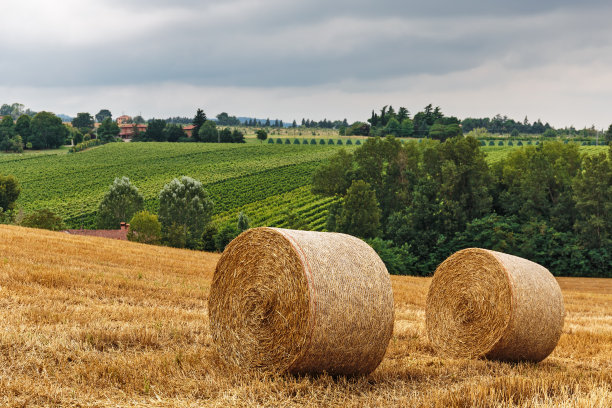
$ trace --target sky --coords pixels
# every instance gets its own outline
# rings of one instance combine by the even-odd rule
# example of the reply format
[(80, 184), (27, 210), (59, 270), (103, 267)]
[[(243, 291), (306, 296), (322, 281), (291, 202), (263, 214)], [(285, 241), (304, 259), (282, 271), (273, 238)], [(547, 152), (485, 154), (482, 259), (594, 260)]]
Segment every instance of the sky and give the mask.
[(75, 116), (79, 112), (97, 113), (102, 108), (110, 109), (115, 117), (123, 114), (162, 118), (174, 116), (193, 116), (200, 107), (211, 117), (223, 112), (238, 116), (279, 118), (287, 122), (300, 118), (364, 120), (384, 105), (405, 106), (413, 115), (429, 103), (441, 107), (442, 113), (459, 117), (490, 117), (499, 114), (523, 121), (540, 119), (556, 127), (572, 126), (605, 129), (612, 123), (612, 7), (611, 1), (528, 0), (418, 0), (214, 0), (20, 0), (3, 4), (0, 16), (0, 104), (18, 102), (35, 111), (45, 110)]

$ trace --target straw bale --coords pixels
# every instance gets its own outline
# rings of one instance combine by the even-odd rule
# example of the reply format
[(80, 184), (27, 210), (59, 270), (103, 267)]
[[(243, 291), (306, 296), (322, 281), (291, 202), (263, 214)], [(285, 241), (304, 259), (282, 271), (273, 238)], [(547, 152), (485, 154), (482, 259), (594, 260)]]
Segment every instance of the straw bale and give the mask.
[(428, 293), (426, 304), (426, 324), (429, 339), (434, 348), (443, 354), (456, 357), (481, 357), (509, 361), (540, 361), (547, 357), (556, 346), (561, 334), (565, 314), (562, 294), (558, 283), (549, 271), (541, 265), (519, 257), (484, 249), (470, 248), (455, 253), (445, 260), (436, 270)]
[(212, 338), (220, 355), (225, 361), (242, 368), (257, 368), (269, 371), (297, 373), (323, 373), (347, 375), (366, 374), (374, 370), (383, 358), (392, 333), (394, 315), (392, 290), (389, 276), (384, 264), (372, 248), (360, 239), (345, 234), (290, 230), (264, 227), (245, 231), (227, 246), (216, 267), (209, 298), (209, 316)]

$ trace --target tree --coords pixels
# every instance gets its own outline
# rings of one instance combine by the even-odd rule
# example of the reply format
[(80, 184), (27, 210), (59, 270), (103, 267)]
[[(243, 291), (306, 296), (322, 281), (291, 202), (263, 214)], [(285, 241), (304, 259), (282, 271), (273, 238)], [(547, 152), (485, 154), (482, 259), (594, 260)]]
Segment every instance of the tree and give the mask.
[(129, 223), (129, 230), (127, 236), (128, 240), (148, 244), (159, 244), (161, 240), (161, 224), (158, 220), (158, 216), (145, 210), (142, 210), (133, 215)]
[(44, 229), (55, 231), (59, 231), (64, 229), (64, 224), (62, 218), (57, 215), (48, 209), (41, 209), (27, 215), (23, 219), (20, 224), (25, 227)]
[(160, 142), (167, 141), (167, 135), (165, 130), (166, 128), (166, 121), (162, 119), (154, 119), (149, 122), (146, 130), (142, 136), (142, 139), (146, 141), (153, 141)]
[(21, 115), (17, 120), (15, 127), (15, 131), (21, 136), (24, 141), (28, 141), (31, 135), (31, 131), (30, 127), (31, 121), (31, 117), (27, 115)]
[(195, 116), (192, 122), (194, 126), (192, 133), (193, 136), (195, 141), (200, 141), (199, 136), (199, 132), (201, 127), (207, 120), (207, 119), (206, 115), (202, 109), (198, 108)]
[(612, 124), (611, 124), (608, 129), (606, 133), (605, 134), (605, 144), (610, 144), (612, 141)]
[(376, 198), (376, 194), (369, 184), (361, 180), (357, 180), (352, 183), (347, 192), (343, 205), (342, 213), (338, 223), (338, 230), (353, 235), (363, 238), (372, 238), (377, 236), (380, 232), (380, 217), (381, 213)]
[(82, 113), (77, 113), (77, 117), (72, 120), (72, 126), (78, 129), (90, 130), (94, 128), (94, 118), (87, 112), (80, 112)]
[(137, 188), (133, 185), (127, 177), (116, 178), (103, 197), (98, 208), (98, 216), (97, 223), (99, 228), (108, 229), (115, 229), (119, 227), (121, 222), (127, 222), (137, 212), (143, 209), (144, 203), (144, 198)]
[(110, 117), (106, 117), (101, 124), (97, 130), (98, 139), (104, 143), (113, 142), (118, 136), (120, 131), (119, 127)]
[(330, 196), (345, 194), (351, 183), (351, 171), (353, 167), (353, 156), (342, 149), (329, 159), (329, 163), (323, 164), (316, 169), (313, 175), (312, 182), (312, 193), (319, 194)]
[(233, 141), (232, 137), (232, 133), (230, 129), (226, 127), (220, 131), (218, 136), (220, 143), (232, 143)]
[(10, 175), (4, 176), (0, 174), (0, 213), (13, 210), (15, 207), (15, 203), (20, 195), (21, 189), (18, 182), (14, 176)]
[(216, 116), (217, 120), (217, 124), (220, 126), (239, 126), (241, 121), (234, 116), (229, 116), (226, 112), (222, 112)]
[(262, 143), (268, 138), (268, 133), (263, 129), (258, 129), (256, 132), (257, 139)]
[(612, 245), (612, 162), (602, 153), (598, 155), (585, 156), (583, 160), (583, 169), (578, 174), (573, 183), (574, 197), (576, 202), (577, 218), (574, 228), (587, 248), (598, 248)]
[(0, 122), (0, 150), (7, 151), (11, 151), (16, 134), (14, 121), (11, 116), (5, 116)]
[(184, 131), (182, 127), (178, 125), (172, 124), (170, 124), (166, 126), (165, 131), (166, 135), (165, 139), (169, 142), (176, 142), (180, 139), (186, 136)]
[(180, 232), (184, 238), (185, 244), (188, 248), (196, 248), (206, 226), (210, 221), (212, 216), (213, 204), (206, 191), (200, 182), (189, 177), (183, 176), (179, 179), (174, 179), (163, 187), (159, 195), (159, 220), (162, 225), (162, 232), (164, 237), (168, 237), (170, 232), (176, 230)]
[(133, 118), (133, 123), (136, 124), (144, 124), (145, 122), (144, 118), (140, 115), (138, 115)]
[(112, 115), (110, 111), (107, 109), (101, 109), (95, 116), (95, 118), (98, 123), (102, 123), (106, 118), (111, 118), (112, 120)]
[(250, 222), (248, 217), (247, 216), (247, 215), (242, 212), (240, 212), (238, 216), (237, 223), (237, 227), (240, 232), (247, 230), (250, 226)]
[(199, 141), (204, 142), (211, 143), (215, 143), (219, 142), (219, 134), (215, 122), (207, 120), (200, 128), (199, 133)]
[(27, 142), (31, 143), (34, 149), (41, 149), (58, 148), (64, 144), (68, 132), (61, 119), (52, 113), (43, 111), (36, 114), (31, 121), (30, 127), (31, 131), (31, 135)]
[(232, 132), (232, 143), (246, 143), (244, 136), (244, 134), (240, 131), (236, 129), (235, 128)]

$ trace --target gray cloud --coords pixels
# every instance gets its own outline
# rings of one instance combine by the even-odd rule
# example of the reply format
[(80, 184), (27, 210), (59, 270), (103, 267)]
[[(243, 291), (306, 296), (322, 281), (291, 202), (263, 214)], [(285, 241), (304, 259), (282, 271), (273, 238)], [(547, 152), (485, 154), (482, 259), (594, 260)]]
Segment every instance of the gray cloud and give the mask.
[[(106, 0), (94, 2), (67, 0), (63, 9), (41, 0), (24, 0), (6, 6), (0, 17), (0, 38), (6, 39), (0, 45), (0, 72), (3, 87), (81, 88), (86, 87), (138, 87), (174, 83), (193, 87), (291, 88), (328, 88), (351, 92), (377, 91), (391, 83), (403, 84), (407, 91), (411, 82), (425, 75), (443, 79), (457, 77), (461, 73), (504, 67), (499, 73), (489, 72), (485, 86), (493, 87), (509, 78), (532, 78), (548, 68), (557, 75), (594, 64), (612, 71), (612, 31), (608, 22), (612, 7), (607, 1), (576, 2), (567, 0), (523, 1), (478, 0), (458, 2), (450, 0), (416, 1), (389, 0), (385, 1), (341, 0), (332, 1), (242, 0), (216, 1), (184, 0)], [(449, 92), (463, 85), (448, 83)]]

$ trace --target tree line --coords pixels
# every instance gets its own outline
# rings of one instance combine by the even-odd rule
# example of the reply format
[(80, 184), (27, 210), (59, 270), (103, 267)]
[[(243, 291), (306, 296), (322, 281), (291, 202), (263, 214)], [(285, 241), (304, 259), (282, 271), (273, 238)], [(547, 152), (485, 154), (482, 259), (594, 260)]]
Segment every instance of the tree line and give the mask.
[(347, 233), (368, 239), (384, 260), (392, 273), (419, 275), (429, 275), (449, 254), (466, 247), (482, 247), (525, 257), (548, 267), (554, 275), (575, 276), (610, 276), (612, 267), (612, 146), (608, 154), (580, 155), (577, 145), (551, 141), (514, 150), (504, 159), (489, 166), (479, 143), (474, 137), (453, 137), (443, 142), (431, 141), (402, 143), (393, 137), (382, 138), (376, 137), (368, 140), (352, 153), (341, 151), (316, 171), (313, 177), (313, 193), (343, 198), (329, 213), (327, 230)]

